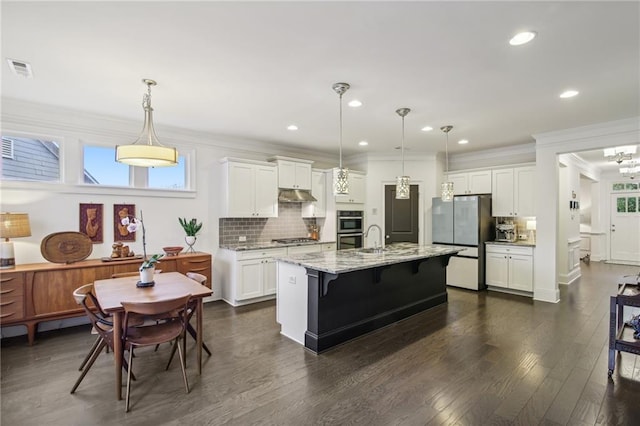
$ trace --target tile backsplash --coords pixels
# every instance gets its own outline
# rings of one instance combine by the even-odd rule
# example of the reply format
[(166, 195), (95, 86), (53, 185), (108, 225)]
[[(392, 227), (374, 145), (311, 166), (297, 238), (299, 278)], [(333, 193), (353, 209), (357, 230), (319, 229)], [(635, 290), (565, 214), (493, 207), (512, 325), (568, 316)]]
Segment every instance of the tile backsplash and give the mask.
[(279, 203), (278, 210), (278, 218), (219, 218), (219, 245), (237, 244), (241, 236), (246, 237), (247, 244), (264, 243), (269, 242), (273, 239), (280, 238), (308, 237), (309, 232), (309, 227), (316, 224), (316, 218), (302, 218), (302, 207), (301, 203)]
[(530, 241), (535, 240), (535, 230), (532, 232), (526, 228), (527, 222), (532, 220), (535, 221), (535, 217), (496, 217), (496, 224), (503, 223), (512, 223), (516, 225), (517, 233), (517, 241)]

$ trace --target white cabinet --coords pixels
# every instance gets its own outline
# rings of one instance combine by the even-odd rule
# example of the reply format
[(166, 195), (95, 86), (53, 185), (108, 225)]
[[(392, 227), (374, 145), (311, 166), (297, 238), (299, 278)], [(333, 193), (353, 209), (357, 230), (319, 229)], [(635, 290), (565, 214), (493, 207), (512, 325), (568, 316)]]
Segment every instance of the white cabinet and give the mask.
[(311, 194), (318, 200), (314, 202), (303, 203), (302, 208), (302, 217), (308, 218), (321, 217), (319, 218), (326, 217), (326, 174), (321, 171), (312, 171), (311, 178)]
[[(366, 175), (363, 173), (349, 170), (348, 185), (349, 183), (349, 194), (345, 195), (335, 195), (335, 203), (345, 203), (364, 204), (365, 202), (366, 187), (365, 182)], [(333, 182), (330, 183), (333, 185)]]
[(223, 187), (224, 199), (221, 217), (278, 217), (278, 209), (277, 168), (273, 163), (224, 158), (223, 163)]
[(504, 217), (515, 216), (525, 217), (528, 216), (535, 216), (534, 189), (535, 167), (523, 167), (493, 170), (492, 179), (492, 215)]
[(491, 193), (492, 191), (492, 170), (484, 170), (482, 171), (476, 171), (456, 173), (451, 173), (446, 177), (448, 182), (453, 182), (454, 186), (454, 195), (482, 194)]
[(297, 189), (312, 190), (311, 164), (314, 162), (307, 160), (296, 159), (287, 157), (276, 156), (269, 159), (271, 161), (275, 161), (278, 168), (278, 187), (285, 189)]
[(292, 246), (287, 248), (287, 254), (292, 255), (312, 253), (318, 253), (322, 252), (322, 248), (320, 244), (310, 244), (308, 245), (296, 246)]
[(490, 288), (508, 290), (513, 290), (530, 293), (533, 292), (533, 247), (521, 247), (506, 245), (487, 244), (486, 249), (486, 283)]
[(287, 256), (287, 247), (271, 249), (238, 251), (220, 249), (217, 261), (225, 272), (221, 278), (222, 282), (222, 299), (234, 306), (265, 300), (271, 298), (276, 294), (277, 274), (275, 258)]
[(336, 251), (337, 245), (336, 243), (323, 243), (321, 244), (322, 248), (322, 251), (325, 252)]

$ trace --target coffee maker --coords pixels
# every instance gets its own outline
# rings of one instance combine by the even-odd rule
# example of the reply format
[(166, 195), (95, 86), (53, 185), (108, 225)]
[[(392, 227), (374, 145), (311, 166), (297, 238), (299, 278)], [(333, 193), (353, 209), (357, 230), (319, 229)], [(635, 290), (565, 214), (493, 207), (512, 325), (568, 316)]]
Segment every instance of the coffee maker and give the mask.
[(517, 238), (517, 226), (512, 223), (502, 223), (496, 225), (496, 236), (495, 241), (510, 242), (515, 242)]

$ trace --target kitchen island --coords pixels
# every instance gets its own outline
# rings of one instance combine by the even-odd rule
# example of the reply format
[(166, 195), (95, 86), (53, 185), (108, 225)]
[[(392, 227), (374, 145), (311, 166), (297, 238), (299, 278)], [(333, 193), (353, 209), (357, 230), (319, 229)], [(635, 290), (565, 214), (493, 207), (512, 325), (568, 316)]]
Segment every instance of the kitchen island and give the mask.
[(277, 320), (281, 325), (281, 333), (317, 353), (430, 308), (447, 302), (446, 279), (446, 268), (451, 256), (461, 251), (465, 247), (445, 246), (420, 246), (410, 243), (399, 243), (388, 246), (382, 253), (368, 253), (360, 249), (304, 254), (277, 258)]

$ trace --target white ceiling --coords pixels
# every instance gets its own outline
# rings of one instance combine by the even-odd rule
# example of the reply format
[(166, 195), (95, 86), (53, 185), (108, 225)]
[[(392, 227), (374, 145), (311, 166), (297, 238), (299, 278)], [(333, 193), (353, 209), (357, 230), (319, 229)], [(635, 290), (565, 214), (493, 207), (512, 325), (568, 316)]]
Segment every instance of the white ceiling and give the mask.
[[(406, 119), (406, 145), (412, 153), (442, 151), (445, 137), (438, 127), (452, 124), (450, 151), (458, 153), (532, 142), (532, 134), (631, 117), (640, 116), (640, 3), (636, 2), (271, 2), (2, 2), (2, 56), (31, 63), (34, 79), (26, 79), (10, 73), (5, 60), (2, 66), (2, 96), (139, 120), (142, 126), (141, 98), (146, 89), (140, 79), (151, 78), (159, 81), (152, 93), (156, 124), (334, 152), (338, 149), (338, 95), (330, 88), (334, 82), (347, 81), (352, 87), (344, 96), (344, 154), (363, 152), (391, 152), (401, 141), (401, 120), (394, 111), (401, 106), (413, 109)], [(508, 38), (522, 30), (535, 30), (539, 36), (526, 46), (511, 47)], [(577, 98), (561, 99), (557, 96), (568, 87), (581, 91)], [(345, 106), (350, 99), (360, 99), (365, 105), (356, 109)], [(462, 137), (471, 141), (466, 147), (454, 143)], [(300, 127), (295, 133), (285, 129), (292, 122)], [(430, 133), (419, 131), (426, 124), (436, 129)], [(360, 139), (370, 142), (367, 148), (358, 147)]]

